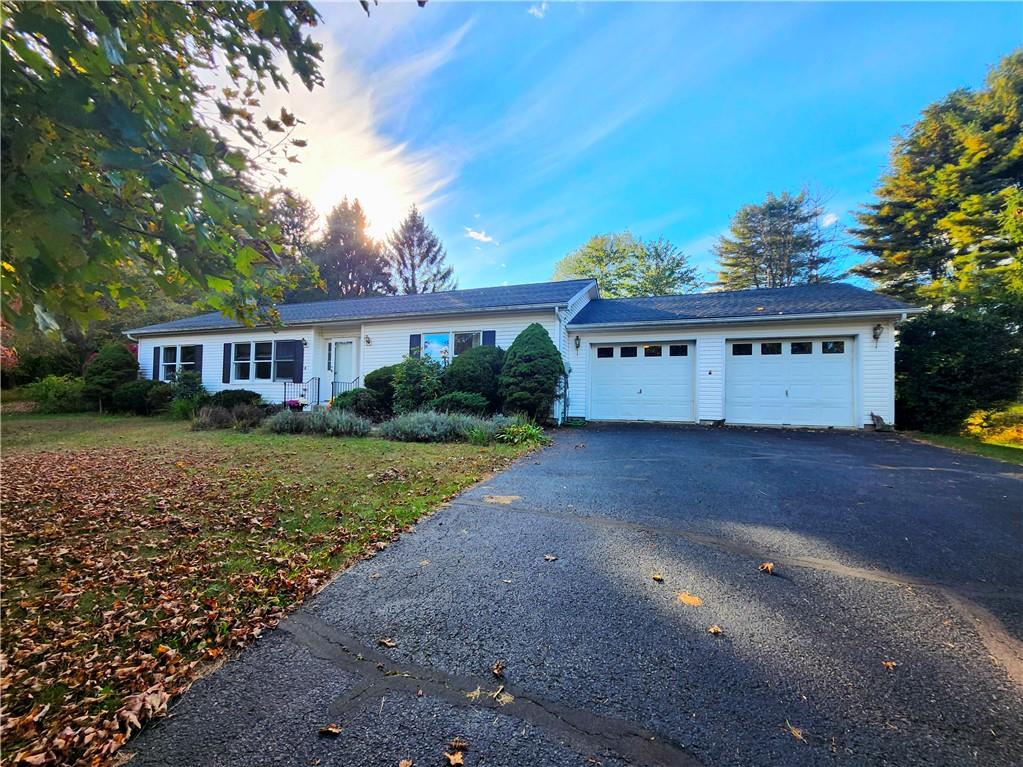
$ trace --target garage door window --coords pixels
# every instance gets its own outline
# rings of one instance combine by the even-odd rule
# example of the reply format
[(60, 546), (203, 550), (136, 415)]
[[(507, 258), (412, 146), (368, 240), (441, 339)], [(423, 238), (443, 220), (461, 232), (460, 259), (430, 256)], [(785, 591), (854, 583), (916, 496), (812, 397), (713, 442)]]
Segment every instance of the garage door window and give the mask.
[(732, 345), (732, 356), (752, 356), (752, 343), (738, 343)]
[(822, 344), (822, 353), (827, 354), (844, 354), (844, 341), (824, 341)]
[(623, 358), (633, 358), (637, 357), (637, 346), (623, 346), (620, 350), (620, 356)]
[(678, 345), (669, 345), (669, 355), (673, 357), (682, 356), (687, 356), (688, 348), (685, 344)]
[(662, 356), (662, 347), (658, 345), (659, 346), (644, 346), (644, 357), (658, 357)]
[(613, 358), (613, 347), (597, 347), (597, 357), (602, 359), (607, 358)]
[(791, 354), (795, 355), (812, 354), (813, 346), (812, 342), (792, 342), (791, 347)]
[(760, 350), (761, 355), (771, 356), (772, 355), (781, 355), (782, 351), (782, 346), (781, 342), (768, 342), (764, 343), (761, 343)]

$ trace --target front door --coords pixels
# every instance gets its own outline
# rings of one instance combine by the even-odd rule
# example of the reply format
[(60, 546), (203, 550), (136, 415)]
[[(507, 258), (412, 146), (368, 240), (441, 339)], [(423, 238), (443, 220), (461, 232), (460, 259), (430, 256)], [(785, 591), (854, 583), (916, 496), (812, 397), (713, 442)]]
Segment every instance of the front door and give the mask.
[(350, 340), (332, 341), (332, 369), (333, 377), (332, 396), (334, 396), (355, 387), (355, 365), (354, 342)]

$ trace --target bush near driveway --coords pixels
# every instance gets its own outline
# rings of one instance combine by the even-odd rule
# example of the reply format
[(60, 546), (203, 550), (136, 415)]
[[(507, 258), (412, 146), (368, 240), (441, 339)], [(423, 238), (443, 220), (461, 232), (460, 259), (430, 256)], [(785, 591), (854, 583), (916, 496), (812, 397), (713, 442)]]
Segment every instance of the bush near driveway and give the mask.
[(393, 381), (398, 365), (390, 365), (372, 371), (364, 377), (364, 387), (378, 395), (380, 404), (384, 410), (385, 418), (393, 413), (394, 399), (394, 388)]
[(489, 405), (488, 400), (483, 396), (475, 392), (455, 391), (441, 396), (429, 402), (426, 409), (444, 413), (463, 413), (472, 415), (481, 416), (487, 412)]
[(333, 409), (318, 409), (311, 412), (305, 419), (304, 429), (306, 433), (337, 437), (342, 436), (365, 436), (369, 434), (372, 427), (372, 421), (357, 414), (348, 411)]
[(344, 410), (376, 422), (383, 420), (391, 415), (390, 406), (384, 404), (380, 395), (376, 392), (367, 388), (357, 388), (338, 395), (331, 401), (330, 406), (332, 410)]
[(566, 373), (562, 359), (548, 333), (540, 323), (533, 323), (521, 331), (507, 351), (499, 379), (500, 390), (505, 413), (523, 413), (533, 421), (545, 422), (550, 418), (551, 410), (561, 393)]
[(1018, 334), (1007, 330), (1004, 323), (990, 317), (972, 316), (954, 312), (932, 311), (913, 318), (902, 325), (896, 355), (896, 423), (901, 428), (956, 434), (962, 427), (966, 418), (975, 410), (992, 408), (1017, 400), (1023, 384), (1023, 341)]
[(440, 413), (432, 411), (417, 411), (397, 416), (381, 425), (380, 434), (388, 439), (409, 442), (439, 442), (470, 441), (474, 444), (485, 444), (494, 440), (503, 428), (515, 422), (514, 419), (503, 416), (484, 418), (460, 413)]
[[(340, 568), (374, 552), (441, 501), (504, 465), (518, 453), (505, 446), (423, 445), (225, 432), (189, 432), (186, 425), (165, 420), (90, 416), (62, 417), (5, 417), (3, 430), (21, 432), (4, 445), (4, 524), (0, 547), (4, 568), (2, 648), (5, 660), (2, 695), (4, 763), (26, 756), (50, 764), (104, 764), (142, 723), (165, 712), (169, 698), (184, 690), (213, 660), (247, 644), (321, 586)], [(49, 448), (59, 438), (61, 449)]]

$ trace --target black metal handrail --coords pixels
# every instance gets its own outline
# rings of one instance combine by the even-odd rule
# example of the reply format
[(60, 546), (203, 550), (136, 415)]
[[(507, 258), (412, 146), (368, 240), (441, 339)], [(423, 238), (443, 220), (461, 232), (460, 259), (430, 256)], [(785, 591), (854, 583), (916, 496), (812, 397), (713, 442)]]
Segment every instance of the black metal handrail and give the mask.
[(331, 389), (331, 399), (341, 394), (359, 387), (358, 386), (358, 378), (351, 381), (333, 381)]
[(284, 382), (284, 402), (297, 401), (301, 403), (301, 409), (305, 407), (319, 404), (319, 387), (320, 379), (316, 376), (307, 381), (301, 382)]

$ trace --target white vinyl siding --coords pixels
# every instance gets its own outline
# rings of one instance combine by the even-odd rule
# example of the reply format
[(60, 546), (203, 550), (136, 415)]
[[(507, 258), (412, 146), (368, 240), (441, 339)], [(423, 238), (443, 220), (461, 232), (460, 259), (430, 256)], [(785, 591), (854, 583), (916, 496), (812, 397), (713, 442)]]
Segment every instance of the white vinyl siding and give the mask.
[[(365, 323), (361, 329), (362, 345), (360, 367), (360, 378), (378, 368), (398, 363), (409, 354), (410, 335), (417, 334), (423, 336), (432, 333), (453, 333), (495, 330), (495, 345), (507, 350), (518, 334), (531, 323), (539, 322), (555, 340), (555, 316), (553, 310), (540, 312), (475, 313), (459, 316), (450, 316), (433, 319), (416, 318), (407, 320)], [(369, 344), (364, 340), (369, 337)]]
[(222, 382), (224, 343), (302, 340), (307, 342), (304, 352), (303, 376), (307, 380), (314, 365), (319, 364), (316, 360), (313, 329), (288, 327), (275, 330), (243, 330), (227, 332), (197, 333), (141, 337), (138, 343), (138, 358), (145, 378), (153, 378), (152, 363), (154, 347), (190, 345), (202, 344), (203, 350), (203, 384), (210, 393), (228, 389), (244, 389), (259, 392), (267, 402), (282, 402), (284, 395), (284, 382), (268, 380), (233, 381), (227, 384)]

